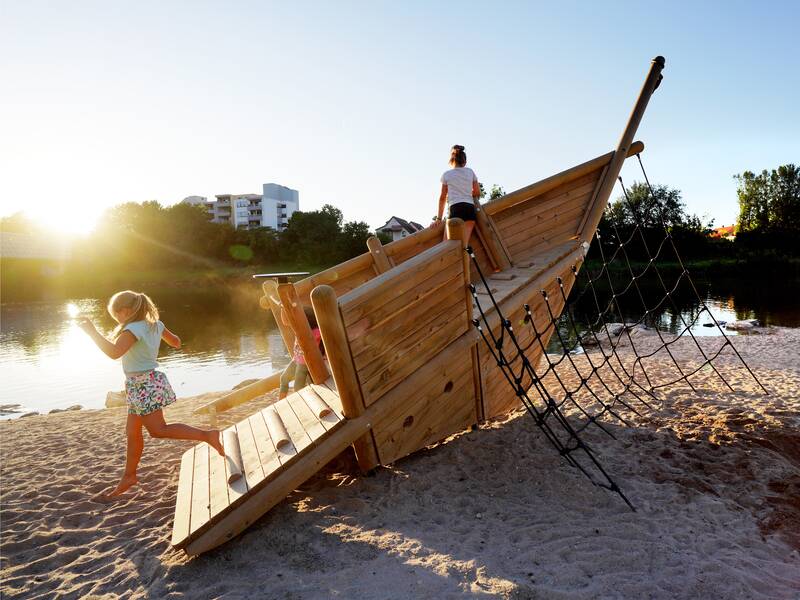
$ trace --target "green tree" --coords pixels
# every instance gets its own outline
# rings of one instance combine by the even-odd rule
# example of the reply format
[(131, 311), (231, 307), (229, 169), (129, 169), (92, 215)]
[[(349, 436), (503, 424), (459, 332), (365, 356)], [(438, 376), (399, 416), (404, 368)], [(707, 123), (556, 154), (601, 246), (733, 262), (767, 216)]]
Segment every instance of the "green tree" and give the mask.
[(758, 176), (749, 170), (734, 177), (738, 184), (737, 194), (739, 202), (738, 232), (743, 233), (753, 231), (800, 231), (800, 168), (792, 164), (785, 164), (771, 171), (763, 170)]
[(360, 222), (349, 222), (345, 223), (340, 234), (338, 243), (340, 260), (346, 260), (366, 252), (366, 241), (372, 235), (368, 223)]

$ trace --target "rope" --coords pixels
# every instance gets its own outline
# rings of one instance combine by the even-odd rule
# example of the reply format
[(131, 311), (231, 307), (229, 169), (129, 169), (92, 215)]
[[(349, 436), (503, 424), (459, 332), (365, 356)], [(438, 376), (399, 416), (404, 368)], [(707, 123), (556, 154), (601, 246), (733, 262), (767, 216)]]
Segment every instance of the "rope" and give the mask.
[[(762, 390), (768, 392), (743, 359), (701, 298), (680, 256), (666, 221), (663, 209), (645, 173), (641, 158), (637, 155), (648, 190), (643, 209), (639, 210), (632, 202), (623, 181), (619, 178), (624, 198), (634, 217), (634, 227), (625, 241), (613, 223), (616, 244), (610, 255), (606, 256), (599, 230), (595, 235), (602, 265), (596, 273), (578, 263), (571, 265), (571, 280), (567, 282), (556, 276), (556, 294), (541, 289), (542, 304), (532, 311), (530, 304), (524, 304), (521, 328), (516, 330), (499, 305), (471, 247), (466, 248), (491, 307), (485, 309), (475, 284), (469, 286), (478, 315), (473, 322), (496, 364), (516, 396), (550, 443), (569, 465), (579, 470), (594, 484), (614, 492), (634, 511), (633, 505), (599, 462), (595, 453), (579, 436), (592, 424), (611, 437), (616, 437), (603, 421), (610, 418), (628, 426), (632, 425), (622, 413), (626, 410), (641, 417), (637, 404), (652, 410), (651, 401), (660, 401), (655, 392), (681, 383), (698, 392), (690, 379), (709, 367), (731, 392), (735, 391), (713, 362), (729, 347)], [(710, 355), (702, 348), (692, 330), (703, 313), (711, 317), (723, 339), (723, 345)], [(681, 364), (670, 347), (687, 334), (703, 360), (693, 368)], [(664, 350), (678, 376), (655, 381), (644, 362)], [(700, 308), (690, 319), (684, 317), (674, 297), (683, 281), (688, 282)], [(647, 324), (648, 318), (658, 337), (658, 346), (649, 353), (637, 345), (631, 332), (634, 327)], [(667, 339), (659, 327), (657, 316), (667, 303), (678, 316), (681, 328), (673, 339)], [(672, 250), (681, 267), (674, 284), (668, 284), (657, 263), (667, 247)], [(644, 232), (642, 214), (655, 214), (663, 237), (651, 253)], [(626, 322), (619, 300), (632, 290), (639, 302), (641, 316), (633, 323)], [(657, 280), (663, 295), (656, 304), (649, 307), (639, 283), (650, 274)], [(635, 239), (644, 247), (648, 263), (637, 273), (634, 269), (627, 248)], [(592, 301), (597, 315), (583, 323), (577, 318), (573, 307), (588, 294)], [(615, 260), (623, 263), (630, 280), (620, 289), (615, 289), (610, 266)], [(600, 352), (584, 352), (589, 371), (576, 363), (575, 356), (591, 339)], [(625, 336), (635, 357), (628, 366), (618, 351)], [(612, 335), (607, 318), (617, 315), (623, 330)], [(611, 294), (607, 302), (601, 302), (597, 286), (606, 283)], [(548, 344), (554, 336), (561, 350), (557, 357), (548, 352)], [(493, 327), (488, 323), (487, 311), (496, 313), (498, 321)], [(574, 375), (580, 383), (570, 388), (567, 383), (567, 375)], [(528, 355), (539, 355), (539, 371)], [(576, 409), (568, 419), (564, 413), (567, 407)], [(571, 283), (583, 283), (570, 294)]]

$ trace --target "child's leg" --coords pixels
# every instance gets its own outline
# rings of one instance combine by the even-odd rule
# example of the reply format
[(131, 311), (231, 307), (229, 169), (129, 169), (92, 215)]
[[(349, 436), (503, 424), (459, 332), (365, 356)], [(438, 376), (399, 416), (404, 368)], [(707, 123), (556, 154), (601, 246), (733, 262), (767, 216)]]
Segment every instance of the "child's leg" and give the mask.
[(475, 221), (465, 221), (465, 237), (466, 241), (465, 244), (468, 245), (473, 231), (475, 226)]
[(207, 443), (215, 449), (220, 455), (224, 456), (224, 450), (220, 438), (220, 432), (217, 430), (203, 430), (181, 423), (177, 423), (167, 424), (164, 419), (163, 411), (160, 409), (140, 418), (151, 437), (190, 440), (202, 441)]
[(136, 473), (143, 449), (142, 417), (132, 414), (128, 414), (126, 425), (127, 449), (125, 471), (117, 487), (105, 496), (112, 497), (118, 496), (137, 483)]
[(297, 391), (301, 389), (307, 385), (308, 367), (304, 364), (298, 364), (295, 371), (294, 390)]
[(283, 399), (287, 396), (290, 382), (295, 378), (296, 363), (292, 360), (286, 367), (282, 373), (280, 379), (279, 399)]

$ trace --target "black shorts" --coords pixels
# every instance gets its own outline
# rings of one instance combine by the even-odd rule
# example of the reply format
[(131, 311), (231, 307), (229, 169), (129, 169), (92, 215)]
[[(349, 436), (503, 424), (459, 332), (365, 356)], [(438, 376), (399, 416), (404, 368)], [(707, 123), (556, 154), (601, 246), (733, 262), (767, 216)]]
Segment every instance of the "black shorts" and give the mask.
[(449, 218), (458, 218), (464, 221), (476, 221), (476, 213), (474, 204), (464, 202), (460, 202), (449, 206)]

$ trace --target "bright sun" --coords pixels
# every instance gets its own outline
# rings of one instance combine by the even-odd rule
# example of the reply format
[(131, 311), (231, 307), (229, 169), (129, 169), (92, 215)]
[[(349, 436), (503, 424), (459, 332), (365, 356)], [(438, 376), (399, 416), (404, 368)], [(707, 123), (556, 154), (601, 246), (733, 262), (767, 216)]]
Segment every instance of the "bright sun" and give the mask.
[(97, 215), (88, 214), (78, 209), (74, 210), (68, 209), (65, 207), (62, 209), (44, 212), (25, 211), (34, 222), (38, 223), (47, 228), (59, 233), (68, 234), (87, 234), (92, 231), (98, 219)]

